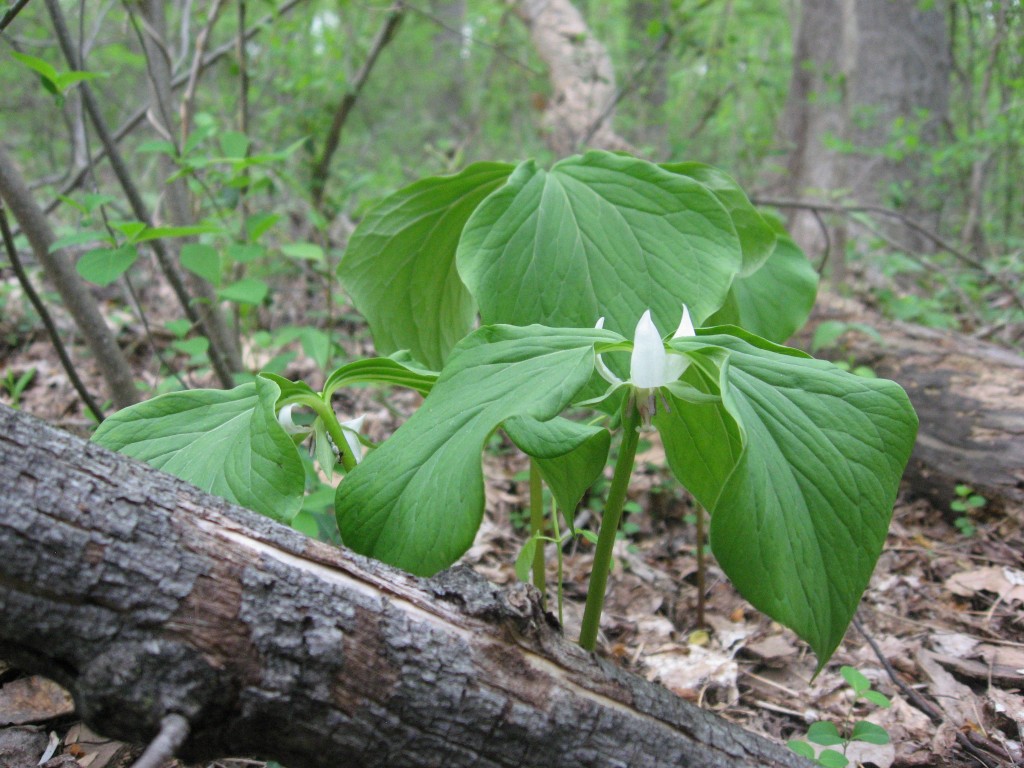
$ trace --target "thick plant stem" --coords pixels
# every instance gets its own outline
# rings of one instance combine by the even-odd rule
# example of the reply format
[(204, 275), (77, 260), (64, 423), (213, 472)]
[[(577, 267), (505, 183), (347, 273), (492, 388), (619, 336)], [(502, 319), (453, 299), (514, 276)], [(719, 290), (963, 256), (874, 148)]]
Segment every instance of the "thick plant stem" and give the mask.
[(352, 452), (344, 435), (344, 429), (339, 422), (332, 408), (323, 400), (318, 397), (300, 397), (291, 401), (311, 408), (323, 422), (328, 434), (338, 450), (343, 467), (346, 472), (351, 471), (358, 463), (356, 457)]
[[(531, 536), (543, 535), (544, 525), (543, 487), (540, 472), (535, 461), (531, 458), (529, 479), (530, 485), (530, 528)], [(545, 543), (543, 539), (538, 538), (532, 565), (533, 583), (542, 595), (542, 604), (546, 603)]]
[(623, 436), (615, 466), (612, 482), (601, 523), (589, 585), (579, 643), (586, 650), (594, 650), (599, 629), (600, 618), (603, 608), (608, 575), (611, 565), (612, 553), (632, 472), (638, 440), (639, 411), (631, 401), (627, 401), (622, 418)]

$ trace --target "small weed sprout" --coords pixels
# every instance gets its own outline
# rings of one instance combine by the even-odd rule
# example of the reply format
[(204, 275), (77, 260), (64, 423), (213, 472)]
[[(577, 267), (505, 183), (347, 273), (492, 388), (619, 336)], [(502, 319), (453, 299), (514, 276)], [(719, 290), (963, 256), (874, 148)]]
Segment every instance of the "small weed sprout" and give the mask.
[[(888, 744), (891, 740), (888, 732), (880, 726), (864, 720), (853, 721), (853, 709), (858, 701), (863, 700), (882, 708), (891, 707), (891, 701), (881, 693), (872, 689), (870, 682), (860, 671), (848, 666), (842, 666), (840, 673), (853, 690), (854, 696), (844, 721), (840, 726), (831, 721), (817, 721), (808, 728), (806, 740), (792, 739), (786, 743), (791, 750), (825, 768), (845, 768), (849, 763), (846, 753), (851, 743), (857, 741), (880, 745)], [(825, 748), (818, 752), (812, 743)]]

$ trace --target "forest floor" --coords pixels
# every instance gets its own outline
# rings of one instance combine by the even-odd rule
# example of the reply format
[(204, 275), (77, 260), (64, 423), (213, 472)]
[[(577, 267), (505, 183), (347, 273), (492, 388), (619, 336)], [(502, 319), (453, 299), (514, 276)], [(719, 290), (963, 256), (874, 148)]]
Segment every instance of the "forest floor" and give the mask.
[[(815, 658), (803, 642), (752, 608), (734, 591), (710, 554), (706, 560), (704, 622), (698, 622), (698, 568), (694, 511), (687, 496), (664, 470), (664, 456), (656, 434), (644, 434), (621, 539), (616, 548), (599, 649), (625, 667), (753, 731), (779, 741), (803, 737), (812, 722), (830, 719), (844, 734), (854, 721), (864, 719), (883, 727), (892, 739), (887, 745), (853, 742), (845, 752), (852, 765), (902, 768), (912, 766), (1021, 766), (1024, 756), (1024, 510), (977, 507), (969, 519), (974, 529), (965, 533), (953, 523), (957, 514), (902, 495), (897, 504), (886, 546), (847, 637), (825, 669), (814, 678)], [(57, 757), (47, 765), (120, 768), (136, 753), (90, 734), (77, 723), (69, 697), (37, 678), (24, 676), (0, 662), (0, 726), (24, 722), (54, 735)], [(485, 522), (466, 560), (493, 582), (506, 585), (515, 579), (513, 563), (525, 538), (528, 485), (525, 459), (508, 444), (494, 440), (484, 458), (489, 497)], [(37, 369), (16, 404), (26, 412), (82, 435), (90, 427), (47, 339), (39, 332), (19, 333), (11, 316), (0, 318), (0, 378)], [(376, 442), (390, 433), (417, 404), (415, 394), (352, 389), (335, 406), (347, 412), (368, 414), (364, 431)], [(583, 539), (565, 547), (561, 580), (566, 636), (577, 637), (594, 548)], [(855, 697), (839, 670), (844, 664), (857, 668), (893, 705), (885, 709)], [(298, 351), (286, 374), (318, 386), (316, 365)], [(549, 545), (549, 610), (558, 613), (556, 557)], [(348, 352), (357, 357), (370, 353), (366, 333), (352, 325)], [(597, 516), (585, 498), (576, 526), (596, 528)], [(101, 389), (98, 374), (86, 363), (80, 373), (94, 390)], [(220, 766), (260, 766), (259, 762), (222, 760)], [(0, 755), (13, 729), (0, 727)], [(0, 401), (12, 405), (10, 391), (0, 389)]]

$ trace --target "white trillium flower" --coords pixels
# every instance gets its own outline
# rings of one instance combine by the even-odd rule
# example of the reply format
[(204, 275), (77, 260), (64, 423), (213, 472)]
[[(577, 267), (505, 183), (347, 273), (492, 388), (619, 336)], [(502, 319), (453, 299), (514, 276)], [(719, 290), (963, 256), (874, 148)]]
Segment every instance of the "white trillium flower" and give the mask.
[[(361, 461), (363, 454), (363, 447), (358, 436), (366, 414), (351, 420), (340, 422), (346, 442), (357, 464)], [(314, 431), (312, 425), (305, 425), (295, 424), (292, 417), (292, 412), (297, 403), (292, 403), (282, 407), (278, 413), (278, 420), (283, 429), (290, 435), (308, 435)], [(335, 453), (339, 452), (335, 448)]]
[(358, 436), (365, 418), (365, 414), (354, 419), (343, 422), (341, 422), (346, 442), (357, 464), (362, 460), (363, 454), (363, 447)]
[[(646, 310), (640, 319), (634, 332), (634, 344), (631, 356), (630, 379), (624, 382), (611, 372), (598, 353), (596, 365), (599, 374), (615, 388), (625, 385), (633, 386), (635, 392), (635, 399), (644, 426), (649, 426), (655, 407), (655, 394), (657, 389), (678, 380), (689, 365), (689, 360), (684, 356), (666, 349), (664, 342), (652, 320), (650, 310)], [(672, 339), (696, 335), (688, 309), (684, 303), (681, 321)], [(604, 317), (598, 320), (596, 327), (603, 328)]]
[(292, 412), (296, 404), (292, 403), (282, 407), (278, 413), (278, 419), (279, 423), (288, 434), (293, 435), (307, 434), (312, 431), (310, 426), (295, 424), (292, 417)]

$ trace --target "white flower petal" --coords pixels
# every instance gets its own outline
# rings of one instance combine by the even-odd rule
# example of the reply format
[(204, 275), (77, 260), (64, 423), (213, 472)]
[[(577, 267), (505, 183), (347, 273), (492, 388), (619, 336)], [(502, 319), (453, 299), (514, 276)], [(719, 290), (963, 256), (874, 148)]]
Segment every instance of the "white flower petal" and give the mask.
[(689, 359), (682, 355), (669, 353), (666, 360), (664, 372), (665, 379), (663, 383), (669, 383), (678, 380), (689, 365)]
[(293, 435), (306, 434), (310, 432), (310, 428), (295, 424), (291, 415), (296, 404), (292, 403), (282, 407), (278, 413), (278, 419), (279, 423), (287, 433)]
[(359, 441), (358, 434), (365, 418), (365, 414), (355, 419), (347, 421), (341, 423), (346, 442), (357, 464), (361, 461), (362, 457), (363, 449), (361, 442)]
[[(622, 380), (617, 377), (606, 365), (603, 360), (601, 354), (596, 354), (596, 368), (600, 376), (605, 380), (614, 386), (618, 386), (623, 384)], [(605, 317), (601, 316), (594, 327), (597, 329), (603, 329)]]
[(650, 310), (646, 310), (636, 327), (631, 360), (631, 381), (636, 388), (645, 389), (656, 388), (666, 383), (666, 353), (662, 339), (651, 318)]
[(678, 328), (673, 336), (673, 339), (689, 336), (695, 336), (696, 334), (687, 306), (683, 303), (683, 314)]

